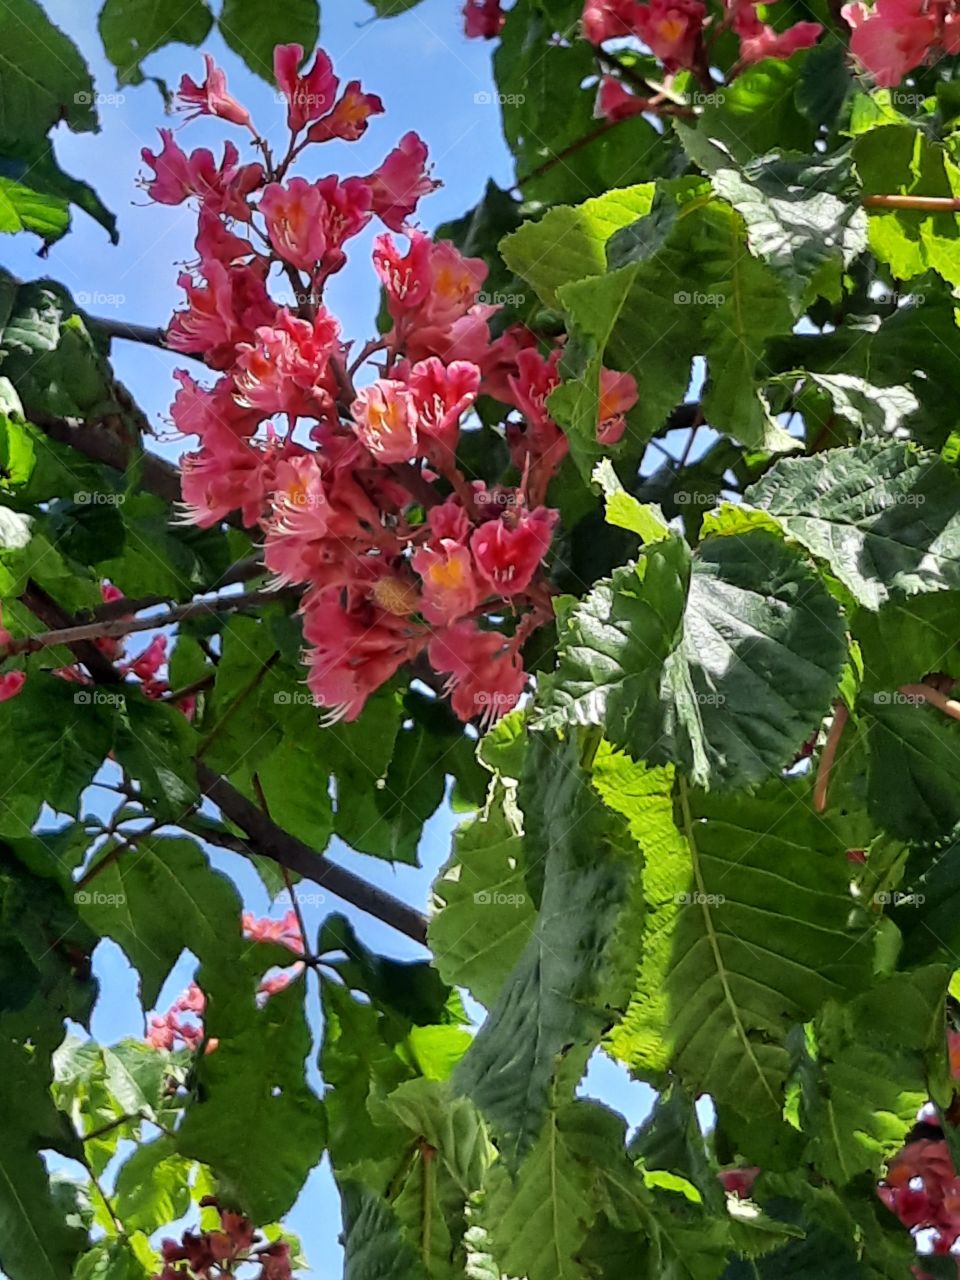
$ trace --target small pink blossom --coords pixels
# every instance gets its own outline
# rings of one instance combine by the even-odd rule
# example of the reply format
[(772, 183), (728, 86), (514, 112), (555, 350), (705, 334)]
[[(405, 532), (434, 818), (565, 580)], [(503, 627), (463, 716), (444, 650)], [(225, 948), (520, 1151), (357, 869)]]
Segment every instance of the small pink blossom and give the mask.
[(293, 419), (302, 416), (317, 416), (319, 410), (331, 403), (337, 386), (329, 370), (329, 359), (338, 348), (339, 324), (325, 308), (321, 307), (312, 320), (298, 318), (285, 308), (279, 312), (275, 324), (257, 329), (254, 343), (239, 345), (237, 352), (236, 397), (241, 406), (259, 411), (265, 416), (283, 412)]
[(506, 19), (500, 5), (500, 0), (466, 0), (462, 11), (464, 19), (464, 31), (467, 38), (494, 39), (500, 34)]
[(155, 177), (143, 183), (151, 199), (163, 204), (178, 205), (191, 196), (199, 197), (208, 213), (223, 213), (243, 221), (249, 221), (252, 214), (246, 198), (261, 185), (266, 174), (259, 163), (240, 165), (238, 149), (231, 141), (225, 142), (223, 158), (218, 168), (211, 150), (204, 148), (196, 149), (188, 156), (174, 140), (172, 130), (160, 129), (162, 148), (158, 155), (145, 148), (141, 152), (144, 163), (155, 171)]
[(660, 60), (669, 72), (693, 66), (706, 12), (704, 5), (697, 0), (649, 0), (649, 4), (638, 4), (634, 16), (634, 31)]
[(424, 582), (421, 609), (428, 621), (437, 625), (448, 625), (473, 610), (487, 593), (486, 584), (478, 580), (469, 548), (451, 539), (441, 539), (417, 550), (413, 557), (412, 566)]
[(486, 582), (493, 593), (502, 596), (516, 595), (526, 589), (549, 548), (558, 515), (557, 511), (542, 507), (513, 519), (504, 517), (484, 523), (473, 532), (470, 544), (479, 575)]
[(426, 145), (415, 132), (407, 132), (378, 168), (366, 178), (372, 192), (372, 207), (375, 214), (392, 230), (399, 232), (416, 209), (419, 200), (436, 189), (441, 184), (428, 176), (426, 168), (428, 153)]
[(217, 66), (210, 55), (204, 55), (206, 78), (200, 86), (187, 75), (182, 76), (178, 92), (179, 101), (189, 108), (193, 108), (192, 116), (214, 115), (240, 126), (251, 127), (250, 113), (228, 92), (225, 72)]
[(366, 131), (371, 116), (384, 113), (383, 101), (376, 95), (364, 93), (358, 80), (349, 82), (330, 113), (312, 125), (307, 135), (309, 142), (319, 143), (334, 139), (353, 142), (358, 140)]
[(846, 4), (841, 12), (853, 32), (850, 43), (851, 52), (871, 74), (880, 87), (895, 87), (908, 72), (921, 64), (938, 37), (938, 9), (919, 0), (878, 0), (869, 11), (862, 3)]
[(593, 44), (599, 45), (612, 38), (621, 38), (633, 34), (639, 5), (636, 0), (586, 0), (581, 18), (581, 27), (584, 38)]
[(341, 182), (332, 176), (311, 183), (301, 178), (292, 178), (284, 185), (274, 183), (265, 188), (259, 207), (265, 218), (270, 242), (278, 255), (293, 265), (312, 272), (319, 267), (325, 276), (339, 270), (346, 260), (341, 246), (346, 240), (361, 231), (369, 220), (372, 195), (369, 185), (363, 179), (349, 178)]
[(457, 444), (460, 419), (475, 402), (480, 383), (480, 369), (474, 364), (464, 361), (455, 361), (446, 366), (436, 357), (431, 357), (414, 365), (408, 377), (408, 384), (415, 397), (418, 415), (418, 434), (428, 456), (435, 454), (451, 458)]
[(622, 438), (626, 425), (625, 414), (636, 405), (638, 397), (636, 380), (631, 374), (602, 369), (600, 375), (597, 434), (598, 443), (609, 445), (615, 444)]
[(0, 675), (0, 702), (4, 702), (17, 696), (22, 690), (27, 678), (25, 671), (15, 670)]
[(417, 434), (418, 410), (415, 395), (404, 383), (390, 379), (380, 379), (359, 392), (351, 407), (354, 430), (358, 438), (378, 460), (384, 463), (410, 462), (417, 454), (418, 447)]
[(645, 106), (644, 102), (625, 88), (619, 80), (611, 76), (604, 76), (600, 82), (597, 98), (596, 115), (615, 122), (643, 113)]
[(460, 719), (466, 722), (479, 717), (481, 725), (485, 728), (515, 707), (519, 701), (526, 683), (526, 676), (518, 655), (505, 638), (497, 632), (480, 630), (472, 621), (461, 621), (434, 636), (429, 643), (427, 656), (434, 669), (449, 676), (446, 686), (451, 698), (451, 706)]
[(211, 260), (200, 265), (204, 279), (198, 284), (189, 273), (181, 274), (179, 281), (187, 296), (188, 309), (176, 313), (167, 331), (167, 345), (173, 350), (194, 354), (202, 354), (207, 364), (222, 370), (234, 362), (236, 345), (253, 340), (256, 329), (273, 321), (277, 310), (266, 289), (263, 270), (250, 266), (225, 266), (221, 261)]
[(303, 47), (298, 44), (277, 45), (274, 52), (274, 72), (276, 83), (287, 103), (287, 120), (291, 132), (298, 133), (309, 123), (329, 113), (333, 106), (339, 83), (333, 71), (331, 60), (325, 52), (317, 49), (313, 63), (309, 70), (298, 71), (304, 56)]

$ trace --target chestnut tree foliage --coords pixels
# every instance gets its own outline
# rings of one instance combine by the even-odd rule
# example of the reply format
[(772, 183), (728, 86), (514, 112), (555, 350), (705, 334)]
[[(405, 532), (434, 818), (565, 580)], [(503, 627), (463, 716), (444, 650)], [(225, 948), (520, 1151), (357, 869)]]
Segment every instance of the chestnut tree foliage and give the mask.
[[(288, 1279), (307, 1264), (282, 1221), (325, 1154), (341, 1191), (347, 1280), (655, 1280), (872, 1280), (955, 1275), (960, 1220), (960, 848), (960, 372), (960, 96), (953, 0), (745, 3), (469, 0), (466, 33), (490, 39), (503, 129), (517, 174), (430, 237), (427, 148), (369, 84), (338, 85), (318, 41), (316, 0), (105, 0), (98, 30), (120, 86), (144, 86), (157, 47), (186, 44), (179, 104), (224, 124), (223, 161), (167, 134), (142, 179), (154, 200), (199, 205), (199, 273), (184, 277), (186, 304), (163, 333), (87, 315), (57, 280), (0, 274), (0, 1104), (0, 1269), (12, 1280)], [(0, 231), (55, 242), (82, 216), (116, 237), (115, 219), (92, 186), (59, 167), (56, 132), (98, 130), (96, 87), (72, 38), (34, 0), (0, 4)], [(147, 419), (109, 363), (118, 335), (170, 347), (189, 364), (171, 414), (185, 440), (182, 472), (155, 453)], [(365, 881), (359, 859), (325, 857), (331, 840), (385, 861), (415, 863), (424, 822), (446, 803), (463, 815), (428, 902), (402, 902)], [(379, 334), (341, 334), (323, 288), (372, 218), (383, 299)], [(101, 940), (117, 943), (137, 974), (146, 1035), (104, 1045), (88, 1036)], [(291, 147), (271, 151), (202, 48), (215, 22), (229, 47), (276, 88)], [(420, 960), (375, 955), (336, 910), (311, 937), (295, 904), (312, 883), (417, 942)], [(577, 1088), (594, 1052), (606, 1053), (657, 1092), (640, 1130)], [(246, 911), (226, 859), (250, 859), (283, 912), (259, 921)], [(313, 151), (371, 127), (390, 153), (375, 173), (349, 179), (349, 150)], [(168, 1011), (156, 1004), (184, 951), (197, 958), (195, 981)], [(402, 22), (411, 0), (371, 0), (380, 22)]]

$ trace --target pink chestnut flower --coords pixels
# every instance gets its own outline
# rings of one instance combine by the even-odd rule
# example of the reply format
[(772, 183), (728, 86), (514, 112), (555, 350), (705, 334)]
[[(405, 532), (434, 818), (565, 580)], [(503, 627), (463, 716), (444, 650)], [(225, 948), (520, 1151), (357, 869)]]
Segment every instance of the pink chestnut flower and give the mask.
[(482, 631), (472, 621), (461, 621), (434, 636), (429, 643), (427, 656), (434, 669), (449, 676), (446, 686), (454, 713), (465, 722), (478, 718), (484, 729), (517, 706), (526, 684), (526, 677), (518, 653), (499, 632)]
[(410, 461), (417, 455), (418, 447), (417, 432), (418, 412), (415, 396), (405, 383), (391, 379), (379, 379), (359, 392), (351, 407), (354, 431), (358, 438), (381, 463), (397, 463)]
[(412, 559), (412, 566), (424, 582), (420, 611), (434, 625), (449, 625), (473, 610), (487, 593), (486, 584), (478, 580), (469, 548), (453, 539), (444, 538), (417, 550)]
[(548, 550), (559, 513), (551, 509), (541, 507), (509, 520), (504, 516), (481, 525), (472, 534), (470, 545), (480, 578), (487, 584), (492, 592), (501, 596), (512, 596), (525, 591)]
[(213, 115), (243, 127), (252, 127), (250, 114), (227, 90), (226, 76), (223, 70), (217, 67), (211, 55), (204, 55), (206, 78), (199, 86), (188, 74), (182, 77), (177, 96), (188, 109), (192, 108), (191, 118), (203, 115)]
[(426, 168), (428, 155), (427, 146), (417, 134), (411, 131), (404, 135), (395, 149), (390, 152), (379, 168), (366, 177), (372, 192), (372, 206), (375, 213), (390, 229), (398, 232), (402, 230), (407, 220), (415, 211), (420, 199), (433, 191), (440, 185), (439, 181), (429, 178)]
[(298, 133), (309, 123), (327, 114), (332, 109), (339, 84), (328, 55), (324, 51), (317, 49), (311, 68), (298, 71), (305, 52), (299, 43), (276, 46), (274, 53), (274, 74), (277, 85), (286, 101), (288, 126), (294, 134)]

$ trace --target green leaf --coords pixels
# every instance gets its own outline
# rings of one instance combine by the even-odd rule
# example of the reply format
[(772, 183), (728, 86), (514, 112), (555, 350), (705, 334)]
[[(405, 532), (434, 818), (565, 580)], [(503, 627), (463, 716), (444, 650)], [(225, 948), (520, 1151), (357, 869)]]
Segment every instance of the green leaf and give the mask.
[(32, 139), (39, 140), (58, 122), (64, 121), (75, 131), (97, 130), (94, 88), (88, 69), (74, 43), (48, 20), (40, 5), (33, 0), (7, 0), (0, 13), (0, 146)]
[[(206, 1055), (198, 1066), (199, 1096), (188, 1108), (176, 1138), (180, 1153), (211, 1165), (226, 1192), (236, 1197), (254, 1221), (270, 1222), (290, 1210), (309, 1172), (318, 1164), (327, 1137), (323, 1106), (304, 1078), (304, 1061), (312, 1044), (304, 1007), (305, 984), (300, 978), (256, 1008), (250, 983), (234, 981), (219, 1000), (212, 1000), (204, 1021), (207, 1034), (218, 1039), (217, 1051)], [(250, 1160), (253, 1149), (271, 1153), (269, 1161)]]
[[(53, 1197), (40, 1151), (53, 1145), (62, 1146), (64, 1118), (55, 1111), (50, 1093), (49, 1039), (45, 1031), (39, 1036), (40, 1046), (28, 1044), (29, 1032), (22, 1035), (5, 1019), (0, 1044), (0, 1097), (5, 1117), (3, 1142), (0, 1146), (0, 1267), (11, 1280), (69, 1280), (74, 1261), (87, 1244), (86, 1233), (67, 1223), (62, 1210)], [(59, 1143), (53, 1135), (60, 1131)]]
[(81, 917), (97, 932), (116, 941), (140, 976), (141, 998), (145, 1008), (152, 1008), (169, 973), (184, 949), (189, 949), (211, 970), (227, 973), (241, 949), (240, 918), (241, 902), (230, 880), (211, 869), (203, 850), (193, 840), (152, 836), (137, 840), (135, 849), (101, 854), (102, 868), (86, 889), (77, 892)]
[(219, 19), (219, 28), (227, 45), (242, 57), (249, 67), (269, 83), (273, 84), (273, 55), (275, 46), (290, 43), (299, 43), (309, 53), (317, 43), (320, 17), (317, 0), (286, 0), (282, 6), (267, 8), (258, 0), (225, 0)]
[(177, 1153), (174, 1138), (163, 1135), (139, 1147), (127, 1159), (118, 1172), (114, 1188), (114, 1201), (117, 1214), (127, 1230), (139, 1230), (148, 1234), (185, 1215), (191, 1201), (189, 1178), (193, 1164)]
[(556, 291), (561, 285), (604, 273), (607, 265), (605, 247), (614, 232), (630, 225), (650, 211), (655, 188), (651, 182), (631, 188), (617, 189), (575, 207), (561, 206), (550, 209), (537, 221), (529, 221), (501, 241), (500, 250), (505, 261), (512, 271), (532, 285), (545, 306), (556, 308), (559, 304)]
[(539, 1138), (520, 1167), (515, 1182), (498, 1166), (491, 1181), (489, 1212), (493, 1228), (493, 1249), (506, 1275), (526, 1275), (531, 1280), (585, 1280), (591, 1273), (577, 1256), (598, 1211), (596, 1188), (598, 1171), (611, 1163), (611, 1150), (622, 1157), (624, 1128), (621, 1118), (594, 1103), (578, 1101), (551, 1108)]
[(727, 787), (752, 783), (789, 764), (798, 748), (818, 726), (837, 686), (846, 650), (839, 609), (816, 574), (776, 535), (760, 528), (707, 539), (692, 557), (680, 539), (659, 542), (644, 550), (636, 564), (617, 571), (609, 582), (602, 582), (566, 618), (560, 632), (558, 671), (542, 694), (543, 724), (574, 722), (603, 725), (610, 739), (639, 757), (681, 764), (699, 785)]
[(775, 273), (745, 251), (745, 229), (740, 214), (710, 198), (711, 190), (703, 180), (687, 179), (661, 186), (648, 216), (615, 234), (607, 246), (611, 271), (560, 287), (559, 294), (572, 334), (591, 356), (590, 371), (575, 369), (576, 382), (553, 393), (552, 406), (560, 421), (575, 432), (591, 467), (589, 449), (596, 455), (595, 429), (598, 418), (598, 372), (600, 360), (637, 376), (639, 401), (629, 420), (634, 443), (643, 442), (661, 428), (672, 408), (683, 400), (691, 375), (691, 360), (696, 353), (706, 355), (708, 375), (702, 398), (707, 421), (750, 447), (780, 451), (797, 446), (773, 420), (756, 387), (757, 366), (767, 340), (792, 329), (791, 311)]
[(574, 738), (561, 747), (551, 736), (538, 735), (531, 775), (536, 777), (536, 790), (528, 793), (526, 863), (536, 865), (543, 878), (542, 899), (534, 930), (490, 1014), (454, 1075), (455, 1086), (474, 1100), (498, 1137), (502, 1158), (512, 1170), (535, 1143), (542, 1124), (558, 1059), (596, 1043), (613, 1011), (621, 1007), (629, 986), (635, 937), (621, 935), (622, 918), (638, 882), (636, 855), (618, 820), (599, 803), (586, 775), (578, 766)]
[(286, 736), (258, 768), (257, 773), (272, 820), (285, 830), (313, 848), (319, 854), (323, 853), (329, 841), (333, 827), (333, 815), (326, 774), (320, 767), (316, 755), (294, 738)]
[[(81, 792), (91, 783), (113, 745), (109, 709), (92, 691), (34, 670), (18, 696), (0, 704), (0, 739), (5, 745), (4, 774), (6, 781), (0, 801), (0, 829), (21, 837), (34, 823), (44, 802), (52, 805), (60, 812), (78, 815)], [(5, 521), (0, 517), (0, 540)]]
[(647, 905), (643, 952), (636, 988), (624, 1020), (607, 1035), (607, 1048), (635, 1071), (656, 1079), (674, 1070), (692, 1093), (707, 1092), (748, 1119), (774, 1124), (781, 1111), (789, 1062), (786, 1039), (792, 1025), (811, 1017), (828, 998), (854, 994), (870, 981), (872, 946), (869, 925), (854, 916), (844, 844), (805, 803), (806, 787), (772, 781), (757, 795), (732, 798), (688, 790), (680, 779), (675, 802), (671, 769), (645, 769), (616, 754), (597, 758), (597, 786), (606, 803), (626, 816), (645, 859), (644, 894)]
[(609, 459), (605, 459), (594, 469), (592, 480), (601, 486), (605, 499), (605, 515), (607, 523), (636, 533), (645, 544), (660, 541), (669, 536), (669, 528), (659, 508), (652, 504), (642, 504), (624, 489)]
[(348, 1180), (340, 1185), (344, 1223), (344, 1280), (379, 1280), (388, 1275), (394, 1280), (428, 1280), (428, 1274), (410, 1243), (402, 1235), (399, 1223), (389, 1204), (358, 1181)]
[(93, 188), (89, 184), (66, 173), (61, 169), (49, 140), (4, 145), (0, 161), (0, 173), (53, 202), (74, 203), (106, 229), (113, 243), (118, 241), (116, 218), (105, 206)]
[(204, 0), (174, 0), (159, 7), (154, 0), (106, 0), (99, 17), (98, 26), (106, 55), (117, 70), (118, 84), (140, 85), (144, 80), (142, 61), (157, 49), (171, 43), (182, 43), (196, 47), (202, 43), (209, 33), (212, 23), (212, 16)]
[(46, 244), (52, 244), (66, 233), (70, 225), (70, 216), (66, 202), (55, 197), (42, 194), (0, 175), (0, 233), (14, 233), (22, 231), (30, 231), (39, 234)]
[(421, 0), (368, 0), (374, 9), (378, 17), (391, 17), (407, 11), (423, 1)]
[(877, 442), (826, 452), (813, 457), (780, 461), (761, 481), (746, 492), (746, 501), (775, 515), (787, 533), (823, 561), (862, 605), (875, 610), (894, 595), (954, 589), (960, 582), (960, 476), (934, 455), (926, 454), (907, 444)]
[[(913, 196), (957, 197), (960, 193), (960, 170), (949, 158), (946, 148), (910, 126), (886, 126), (872, 129), (858, 138), (854, 147), (854, 156), (865, 194), (901, 194)], [(960, 249), (957, 242), (960, 223), (954, 213), (932, 213), (922, 210), (887, 210), (870, 208), (869, 213), (869, 241), (872, 252), (889, 266), (895, 278), (907, 280), (933, 269), (952, 285), (960, 285)]]
[(521, 833), (518, 811), (501, 784), (496, 784), (483, 815), (457, 829), (453, 853), (434, 881), (433, 892), (438, 909), (429, 922), (429, 942), (437, 969), (447, 983), (468, 988), (476, 1000), (490, 1006), (518, 959), (533, 929), (535, 913), (523, 874)]
[(948, 835), (960, 820), (960, 809), (955, 784), (957, 751), (960, 747), (960, 724), (914, 696), (880, 691), (859, 704), (867, 711), (868, 799), (871, 816), (880, 827), (895, 836), (911, 842), (929, 842)]
[(775, 151), (793, 150), (806, 151), (810, 149), (816, 130), (814, 122), (797, 107), (797, 93), (802, 81), (808, 52), (802, 51), (789, 59), (770, 58), (743, 69), (731, 85), (726, 85), (716, 101), (707, 103), (698, 122), (698, 131), (708, 138), (721, 143), (739, 163), (748, 163), (756, 157)]
[(197, 802), (198, 792), (193, 757), (198, 748), (197, 735), (181, 711), (175, 705), (148, 699), (132, 688), (124, 691), (116, 722), (114, 752), (117, 760), (139, 784), (141, 794), (154, 813), (175, 821), (185, 816)]

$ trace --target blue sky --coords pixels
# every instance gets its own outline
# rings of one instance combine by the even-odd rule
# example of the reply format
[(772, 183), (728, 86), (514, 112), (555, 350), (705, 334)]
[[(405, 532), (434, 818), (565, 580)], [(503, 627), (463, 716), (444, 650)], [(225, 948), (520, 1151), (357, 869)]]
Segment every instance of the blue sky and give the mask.
[[(310, 179), (331, 172), (363, 174), (373, 169), (406, 131), (414, 128), (426, 139), (442, 188), (420, 206), (422, 223), (428, 229), (469, 209), (481, 195), (488, 176), (508, 186), (513, 169), (500, 133), (498, 107), (482, 100), (492, 87), (489, 44), (463, 38), (458, 0), (427, 0), (399, 18), (374, 22), (363, 0), (327, 0), (320, 38), (342, 80), (358, 77), (387, 107), (358, 145), (331, 144), (307, 153), (299, 172)], [(160, 95), (152, 84), (119, 90), (100, 49), (93, 8), (70, 0), (44, 0), (48, 14), (77, 41), (93, 71), (100, 99), (102, 134), (77, 136), (58, 130), (56, 149), (65, 169), (90, 181), (119, 218), (120, 244), (112, 247), (103, 229), (78, 212), (70, 235), (41, 260), (31, 236), (4, 239), (2, 263), (22, 278), (55, 277), (71, 289), (91, 313), (151, 325), (164, 325), (181, 297), (176, 285), (179, 264), (194, 257), (195, 215), (191, 209), (151, 205), (135, 185), (142, 146), (155, 147), (157, 127), (181, 124), (165, 116)], [(174, 388), (172, 372), (181, 362), (166, 353), (128, 342), (114, 343), (114, 364), (162, 437), (158, 450), (175, 459), (181, 446), (170, 438), (167, 412)], [(339, 1204), (326, 1166), (313, 1174), (287, 1222), (301, 1235), (315, 1275), (330, 1280), (340, 1277)], [(447, 855), (455, 819), (445, 807), (427, 825), (421, 847), (422, 868), (396, 867), (339, 848), (333, 856), (417, 906), (426, 904), (430, 882)], [(99, 947), (95, 965), (103, 990), (93, 1021), (93, 1035), (106, 1042), (143, 1033), (134, 975), (113, 943)], [(370, 233), (354, 243), (352, 260), (328, 290), (328, 303), (341, 320), (344, 333), (362, 343), (373, 331), (379, 290), (368, 258)], [(253, 76), (215, 34), (204, 46), (227, 69), (231, 90), (250, 108), (263, 135), (282, 135), (283, 111), (272, 88)], [(652, 1094), (611, 1062), (595, 1058), (584, 1090), (622, 1111), (635, 1124), (649, 1109)], [(418, 947), (361, 914), (345, 908), (366, 944), (400, 959), (423, 954)], [(184, 70), (201, 79), (200, 51), (174, 46), (147, 60), (146, 69), (175, 85)], [(215, 863), (234, 877), (252, 910), (266, 915), (270, 904), (254, 872), (242, 859), (211, 851)], [(181, 145), (209, 145), (218, 153), (229, 130), (206, 120), (183, 128)], [(171, 977), (158, 1004), (163, 1009), (188, 984), (194, 963), (185, 955)], [(326, 911), (344, 906), (332, 901), (305, 909), (308, 927), (314, 929)], [(92, 790), (89, 807), (100, 812), (105, 793)], [(252, 1158), (269, 1159), (269, 1153), (252, 1153)]]

